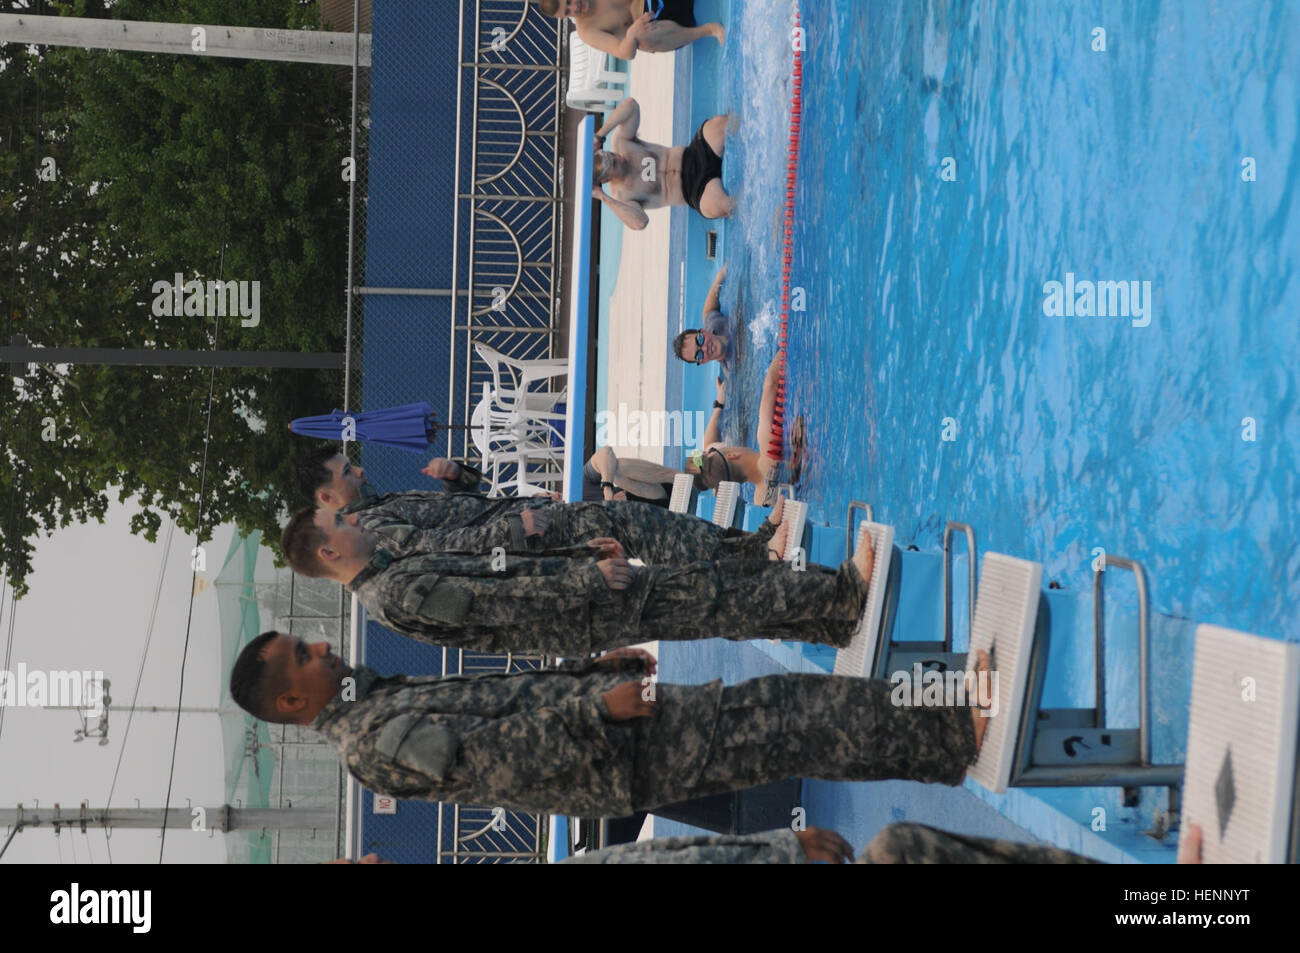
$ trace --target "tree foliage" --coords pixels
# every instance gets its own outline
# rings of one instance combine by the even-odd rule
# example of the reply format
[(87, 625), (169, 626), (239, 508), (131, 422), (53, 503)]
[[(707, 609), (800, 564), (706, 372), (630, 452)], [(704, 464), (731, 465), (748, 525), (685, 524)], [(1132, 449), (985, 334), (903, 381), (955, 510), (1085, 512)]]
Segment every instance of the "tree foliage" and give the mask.
[[(47, 346), (305, 351), (341, 351), (346, 257), (347, 185), (340, 172), (348, 147), (349, 93), (332, 67), (223, 58), (47, 48), (39, 55), (11, 43), (0, 50), (0, 102), (4, 109), (0, 158), (6, 201), (0, 204), (0, 222), (11, 242), (0, 289), (10, 332)], [(199, 525), (199, 492), (210, 376), (208, 370), (77, 365), (37, 369), (0, 387), (7, 468), (0, 468), (0, 554), (17, 593), (25, 592), (34, 538), (71, 523), (104, 518), (111, 486), (143, 506), (132, 527), (151, 541), (165, 516), (192, 533)], [(306, 447), (285, 428), (292, 417), (325, 412), (342, 401), (339, 371), (217, 370), (202, 503), (204, 531), (228, 521), (276, 540), (285, 507), (293, 505), (293, 461)], [(315, 27), (316, 6), (279, 0), (82, 0), (57, 6), (65, 13), (96, 17), (281, 28)], [(260, 325), (242, 328), (239, 317), (155, 316), (153, 283), (175, 278), (260, 281)]]

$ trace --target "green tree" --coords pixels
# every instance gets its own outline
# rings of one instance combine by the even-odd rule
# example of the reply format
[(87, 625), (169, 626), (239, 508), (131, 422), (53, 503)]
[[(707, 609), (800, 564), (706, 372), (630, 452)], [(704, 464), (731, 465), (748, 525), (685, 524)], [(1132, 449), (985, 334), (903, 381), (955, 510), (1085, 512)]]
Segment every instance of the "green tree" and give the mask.
[[(341, 351), (346, 257), (347, 185), (340, 172), (348, 147), (349, 92), (329, 66), (52, 48), (37, 56), (10, 44), (0, 58), (0, 95), (7, 119), (2, 165), (6, 197), (0, 220), (12, 238), (9, 281), (0, 281), (11, 333), (25, 333), (34, 343), (61, 346), (208, 348), (301, 351)], [(132, 528), (152, 541), (165, 515), (192, 533), (198, 524), (209, 371), (78, 366), (41, 369), (0, 389), (6, 424), (0, 436), (11, 466), (0, 474), (0, 523), (5, 567), (18, 593), (25, 591), (33, 538), (71, 523), (104, 518), (110, 486), (144, 505)], [(230, 521), (275, 541), (285, 507), (293, 504), (293, 463), (306, 444), (286, 431), (289, 418), (327, 411), (341, 401), (342, 379), (338, 372), (217, 371), (202, 510), (206, 529)], [(59, 5), (64, 13), (129, 19), (288, 28), (315, 27), (316, 6), (283, 0), (120, 0)], [(260, 325), (242, 328), (240, 319), (155, 315), (153, 285), (178, 273), (189, 278), (260, 282)], [(43, 156), (53, 157), (58, 176), (42, 180), (37, 173)]]

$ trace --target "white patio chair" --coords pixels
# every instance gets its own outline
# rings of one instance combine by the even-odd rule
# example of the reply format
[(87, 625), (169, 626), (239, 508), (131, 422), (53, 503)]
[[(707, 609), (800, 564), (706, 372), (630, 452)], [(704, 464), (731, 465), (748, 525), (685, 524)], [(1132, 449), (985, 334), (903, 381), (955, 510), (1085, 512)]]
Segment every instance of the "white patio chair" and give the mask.
[(569, 33), (569, 81), (565, 104), (571, 108), (586, 110), (602, 110), (610, 106), (616, 106), (627, 94), (628, 74), (616, 71), (612, 67), (617, 58), (588, 46), (575, 31)]
[[(486, 465), (490, 456), (503, 453), (518, 455), (530, 461), (559, 462), (564, 458), (563, 437), (548, 420), (539, 421), (513, 413), (503, 412), (497, 408), (495, 394), (484, 381), (481, 399), (472, 412), (470, 433), (473, 443), (483, 457)], [(561, 439), (561, 445), (557, 447), (552, 444), (552, 435)]]
[(568, 364), (566, 360), (523, 360), (507, 357), (487, 345), (475, 342), (475, 350), (492, 372), (496, 407), (503, 412), (543, 420), (562, 420), (566, 415), (554, 411), (554, 406), (566, 397), (567, 386), (554, 391), (533, 389), (533, 385), (558, 377), (568, 378)]
[(528, 455), (507, 451), (488, 454), (484, 459), (486, 475), (489, 483), (488, 496), (500, 496), (507, 495), (506, 491), (513, 490), (515, 495), (523, 497), (545, 495), (560, 489), (563, 484), (563, 475), (557, 471), (542, 469), (530, 469)]

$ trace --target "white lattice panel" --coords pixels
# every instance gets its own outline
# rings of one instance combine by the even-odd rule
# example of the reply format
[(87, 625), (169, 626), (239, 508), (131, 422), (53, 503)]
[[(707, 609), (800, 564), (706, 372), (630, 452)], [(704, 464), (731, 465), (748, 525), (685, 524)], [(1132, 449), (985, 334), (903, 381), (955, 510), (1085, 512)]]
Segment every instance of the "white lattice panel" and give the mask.
[(688, 512), (694, 481), (692, 474), (681, 473), (674, 476), (673, 487), (669, 507), (671, 512), (684, 514)]
[(740, 495), (740, 487), (738, 483), (730, 481), (721, 481), (715, 491), (715, 503), (712, 518), (713, 525), (729, 528), (733, 525), (737, 505)]

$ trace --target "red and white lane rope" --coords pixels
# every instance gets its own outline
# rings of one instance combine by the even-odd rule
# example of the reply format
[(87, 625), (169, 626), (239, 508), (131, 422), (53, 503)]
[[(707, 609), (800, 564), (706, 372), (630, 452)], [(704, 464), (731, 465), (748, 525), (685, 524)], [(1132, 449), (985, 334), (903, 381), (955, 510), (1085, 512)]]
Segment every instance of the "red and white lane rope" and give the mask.
[(782, 260), (782, 286), (780, 320), (779, 367), (775, 402), (768, 453), (769, 458), (780, 461), (784, 455), (784, 417), (785, 413), (787, 332), (790, 297), (790, 285), (795, 207), (795, 192), (801, 125), (802, 45), (799, 11), (796, 4), (795, 15), (795, 36), (799, 38), (794, 47), (790, 128), (787, 168)]

